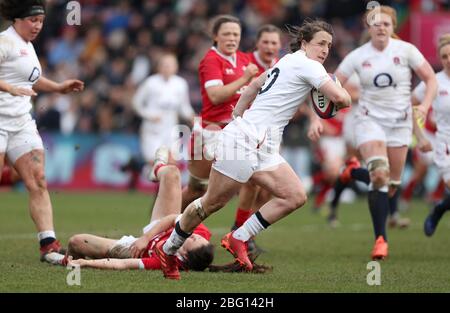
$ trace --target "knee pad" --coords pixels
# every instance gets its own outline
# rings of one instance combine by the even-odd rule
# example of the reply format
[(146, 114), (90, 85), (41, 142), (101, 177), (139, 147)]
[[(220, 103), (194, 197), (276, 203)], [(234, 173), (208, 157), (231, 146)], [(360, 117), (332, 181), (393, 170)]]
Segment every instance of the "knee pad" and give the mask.
[(189, 185), (192, 186), (195, 191), (206, 191), (208, 186), (209, 180), (209, 178), (205, 179), (202, 179), (190, 174)]
[(401, 182), (400, 180), (396, 181), (394, 180), (390, 180), (389, 183), (389, 187), (392, 188), (399, 188), (401, 186)]
[(386, 193), (388, 189), (387, 180), (384, 182), (377, 181), (379, 182), (374, 182), (372, 179), (372, 173), (379, 170), (385, 171), (386, 175), (386, 179), (389, 172), (389, 165), (388, 160), (386, 157), (382, 156), (375, 156), (370, 158), (366, 161), (368, 170), (371, 175), (371, 182), (369, 186), (370, 191), (371, 190), (377, 190), (386, 191)]
[(382, 170), (389, 171), (389, 163), (387, 158), (383, 156), (376, 156), (369, 158), (366, 162), (369, 173), (379, 169)]

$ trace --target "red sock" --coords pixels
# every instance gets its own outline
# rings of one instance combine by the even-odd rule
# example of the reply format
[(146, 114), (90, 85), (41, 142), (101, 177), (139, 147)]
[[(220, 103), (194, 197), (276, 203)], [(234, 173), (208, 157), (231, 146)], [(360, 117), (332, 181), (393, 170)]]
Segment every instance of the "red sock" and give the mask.
[(9, 167), (4, 167), (2, 172), (0, 174), (1, 176), (0, 181), (0, 185), (4, 186), (8, 186), (12, 185), (12, 173)]
[(313, 178), (313, 184), (316, 185), (321, 184), (323, 182), (324, 178), (324, 173), (322, 171), (318, 171), (320, 172), (315, 173), (312, 178)]
[(327, 183), (323, 183), (321, 189), (317, 195), (314, 202), (314, 206), (317, 208), (318, 208), (325, 202), (327, 193), (332, 187), (333, 186)]
[(443, 180), (441, 179), (435, 190), (431, 195), (433, 200), (436, 200), (443, 199), (443, 197), (445, 190), (445, 184)]
[(169, 165), (167, 164), (158, 164), (155, 168), (154, 170), (156, 178), (157, 177), (158, 177), (157, 175), (159, 170), (163, 167)]
[(245, 221), (249, 218), (252, 213), (252, 210), (244, 210), (240, 208), (239, 207), (236, 211), (235, 224), (236, 227), (239, 227), (243, 225)]
[(401, 196), (403, 200), (410, 201), (413, 195), (414, 190), (417, 184), (417, 181), (414, 179), (412, 179), (408, 184), (404, 190), (403, 191)]

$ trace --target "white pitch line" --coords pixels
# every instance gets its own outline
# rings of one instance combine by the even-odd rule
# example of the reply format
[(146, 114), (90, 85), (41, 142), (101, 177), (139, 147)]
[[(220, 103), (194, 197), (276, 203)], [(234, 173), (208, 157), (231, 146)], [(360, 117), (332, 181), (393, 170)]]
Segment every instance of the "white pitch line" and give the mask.
[[(354, 224), (344, 224), (338, 227), (335, 231), (344, 230), (349, 230), (353, 232), (372, 231), (372, 224), (352, 223)], [(326, 224), (306, 224), (298, 227), (297, 231), (308, 233), (327, 230), (334, 231)], [(7, 234), (0, 234), (0, 240), (27, 239), (37, 239), (37, 233), (11, 233)], [(107, 231), (97, 231), (93, 235), (106, 236), (119, 239), (122, 235), (130, 235), (130, 233), (117, 231), (105, 232)], [(212, 234), (217, 235), (222, 235), (228, 233), (231, 229), (224, 227), (212, 227), (214, 228), (209, 228)], [(76, 233), (60, 232), (56, 231), (57, 238), (68, 238)], [(422, 229), (423, 225), (422, 222), (415, 222), (410, 225), (405, 231), (409, 229)], [(443, 228), (450, 229), (450, 222), (439, 224), (439, 228)], [(277, 228), (272, 228), (268, 230), (272, 232), (278, 232)], [(138, 234), (131, 233), (131, 235), (137, 236)]]

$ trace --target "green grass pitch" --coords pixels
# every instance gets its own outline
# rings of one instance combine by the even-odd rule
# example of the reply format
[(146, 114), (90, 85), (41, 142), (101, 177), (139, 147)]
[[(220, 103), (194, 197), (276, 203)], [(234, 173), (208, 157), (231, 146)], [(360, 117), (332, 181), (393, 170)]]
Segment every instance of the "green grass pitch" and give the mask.
[[(277, 293), (318, 292), (450, 292), (450, 216), (445, 216), (433, 238), (425, 238), (422, 229), (423, 221), (428, 211), (428, 205), (421, 201), (414, 202), (411, 210), (406, 214), (413, 222), (410, 228), (405, 230), (395, 229), (389, 231), (390, 255), (388, 260), (381, 262), (381, 285), (369, 286), (365, 278), (369, 272), (367, 265), (373, 243), (373, 233), (366, 201), (361, 199), (352, 204), (342, 204), (340, 212), (341, 228), (330, 229), (321, 214), (312, 214), (309, 204), (268, 229), (258, 237), (257, 242), (268, 251), (259, 257), (258, 262), (274, 266), (273, 272), (267, 274), (190, 272), (182, 274), (182, 281), (165, 280), (160, 271), (114, 271), (81, 269), (81, 286), (70, 286), (66, 284), (67, 269), (39, 262), (36, 234), (27, 209), (27, 193), (1, 192), (0, 200), (0, 292), (221, 292), (273, 292)], [(149, 220), (151, 196), (137, 193), (65, 193), (51, 192), (57, 235), (64, 245), (73, 233), (89, 233), (116, 238), (124, 234), (139, 235), (139, 231)], [(219, 246), (220, 237), (228, 231), (232, 223), (236, 202), (234, 201), (205, 222), (213, 232), (212, 242), (216, 245), (216, 263), (221, 264), (232, 260), (231, 256)]]

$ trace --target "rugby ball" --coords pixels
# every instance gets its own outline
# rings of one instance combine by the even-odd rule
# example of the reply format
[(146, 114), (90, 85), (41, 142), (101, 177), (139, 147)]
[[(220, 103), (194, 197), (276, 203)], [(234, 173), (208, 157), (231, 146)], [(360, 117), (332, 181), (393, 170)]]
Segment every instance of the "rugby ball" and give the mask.
[[(323, 119), (328, 119), (334, 117), (337, 113), (337, 108), (335, 104), (328, 99), (325, 95), (315, 88), (312, 88), (311, 93), (312, 107), (318, 116)], [(334, 74), (329, 74), (335, 83), (339, 86), (341, 86), (340, 82)]]

